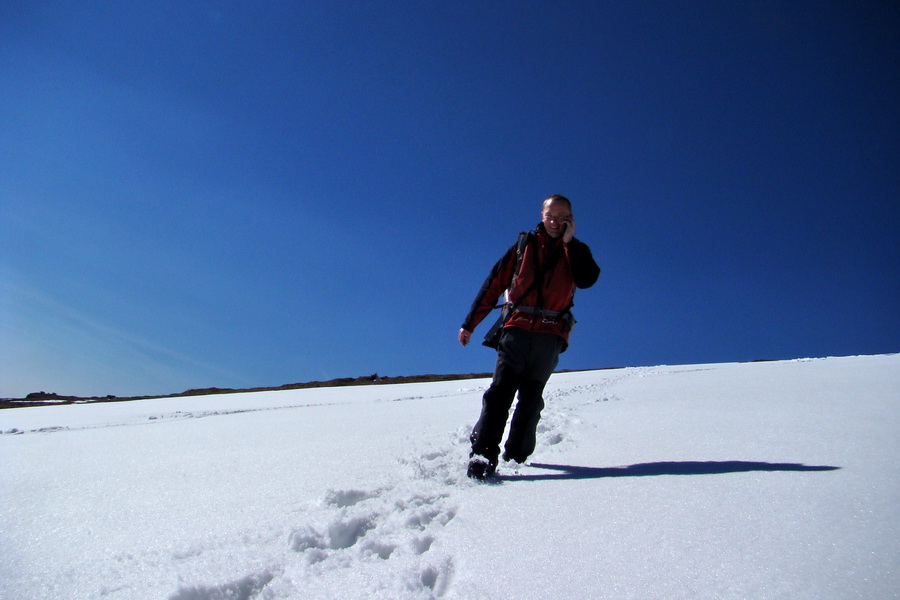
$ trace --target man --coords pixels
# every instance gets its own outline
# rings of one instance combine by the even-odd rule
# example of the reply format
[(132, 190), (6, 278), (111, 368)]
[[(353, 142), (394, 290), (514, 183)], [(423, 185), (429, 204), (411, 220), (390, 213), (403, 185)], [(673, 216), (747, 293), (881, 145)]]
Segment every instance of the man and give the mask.
[(600, 272), (588, 246), (574, 238), (575, 226), (570, 201), (562, 195), (552, 195), (543, 202), (540, 225), (506, 253), (494, 267), (482, 286), (458, 334), (458, 340), (464, 346), (468, 345), (473, 331), (495, 306), (501, 294), (508, 292), (504, 312), (507, 318), (502, 328), (497, 348), (498, 356), (491, 385), (484, 394), (481, 414), (470, 437), (472, 445), (467, 473), (470, 478), (484, 480), (493, 474), (498, 463), (501, 441), (514, 397), (518, 391), (518, 397), (503, 455), (504, 460), (523, 463), (535, 449), (537, 427), (544, 404), (542, 396), (545, 384), (558, 363), (558, 355), (567, 348), (569, 332), (575, 320), (570, 315), (575, 288), (588, 288), (596, 282)]

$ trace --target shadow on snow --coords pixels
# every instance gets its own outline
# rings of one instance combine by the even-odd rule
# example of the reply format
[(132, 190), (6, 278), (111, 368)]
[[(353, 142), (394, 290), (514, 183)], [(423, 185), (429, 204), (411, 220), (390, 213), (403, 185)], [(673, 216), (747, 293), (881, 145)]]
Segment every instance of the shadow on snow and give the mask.
[(499, 479), (513, 481), (574, 480), (620, 477), (633, 477), (675, 475), (710, 475), (734, 473), (787, 471), (798, 472), (821, 471), (831, 471), (841, 469), (835, 466), (811, 466), (794, 463), (780, 463), (737, 461), (680, 461), (678, 462), (658, 462), (637, 464), (620, 467), (591, 467), (537, 463), (528, 463), (532, 468), (556, 471), (556, 473), (503, 475)]

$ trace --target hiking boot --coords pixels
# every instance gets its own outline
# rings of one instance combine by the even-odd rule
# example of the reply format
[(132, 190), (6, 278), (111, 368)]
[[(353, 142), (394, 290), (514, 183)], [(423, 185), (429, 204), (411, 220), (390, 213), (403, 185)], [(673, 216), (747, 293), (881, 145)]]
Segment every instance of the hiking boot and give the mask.
[(491, 477), (495, 472), (496, 466), (483, 456), (477, 455), (473, 456), (468, 464), (467, 473), (467, 477), (480, 481), (484, 481)]
[(514, 456), (504, 451), (502, 458), (504, 462), (511, 462), (515, 463), (519, 465), (523, 465), (527, 459), (527, 457), (520, 457)]

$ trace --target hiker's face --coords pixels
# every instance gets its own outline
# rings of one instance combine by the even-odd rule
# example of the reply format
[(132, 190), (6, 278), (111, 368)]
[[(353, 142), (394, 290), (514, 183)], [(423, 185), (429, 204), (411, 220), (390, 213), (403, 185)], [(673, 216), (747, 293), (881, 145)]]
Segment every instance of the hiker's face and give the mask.
[(565, 202), (557, 201), (552, 201), (546, 205), (542, 212), (542, 221), (546, 230), (550, 237), (555, 239), (561, 237), (564, 233), (567, 226), (572, 220), (572, 214)]

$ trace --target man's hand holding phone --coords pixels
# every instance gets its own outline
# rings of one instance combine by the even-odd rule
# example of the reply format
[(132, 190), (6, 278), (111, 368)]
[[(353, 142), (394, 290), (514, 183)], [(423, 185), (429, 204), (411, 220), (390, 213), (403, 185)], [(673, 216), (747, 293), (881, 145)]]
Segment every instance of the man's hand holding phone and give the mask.
[(562, 237), (562, 241), (567, 244), (573, 239), (575, 231), (575, 222), (573, 218), (567, 221), (564, 225), (564, 231)]

